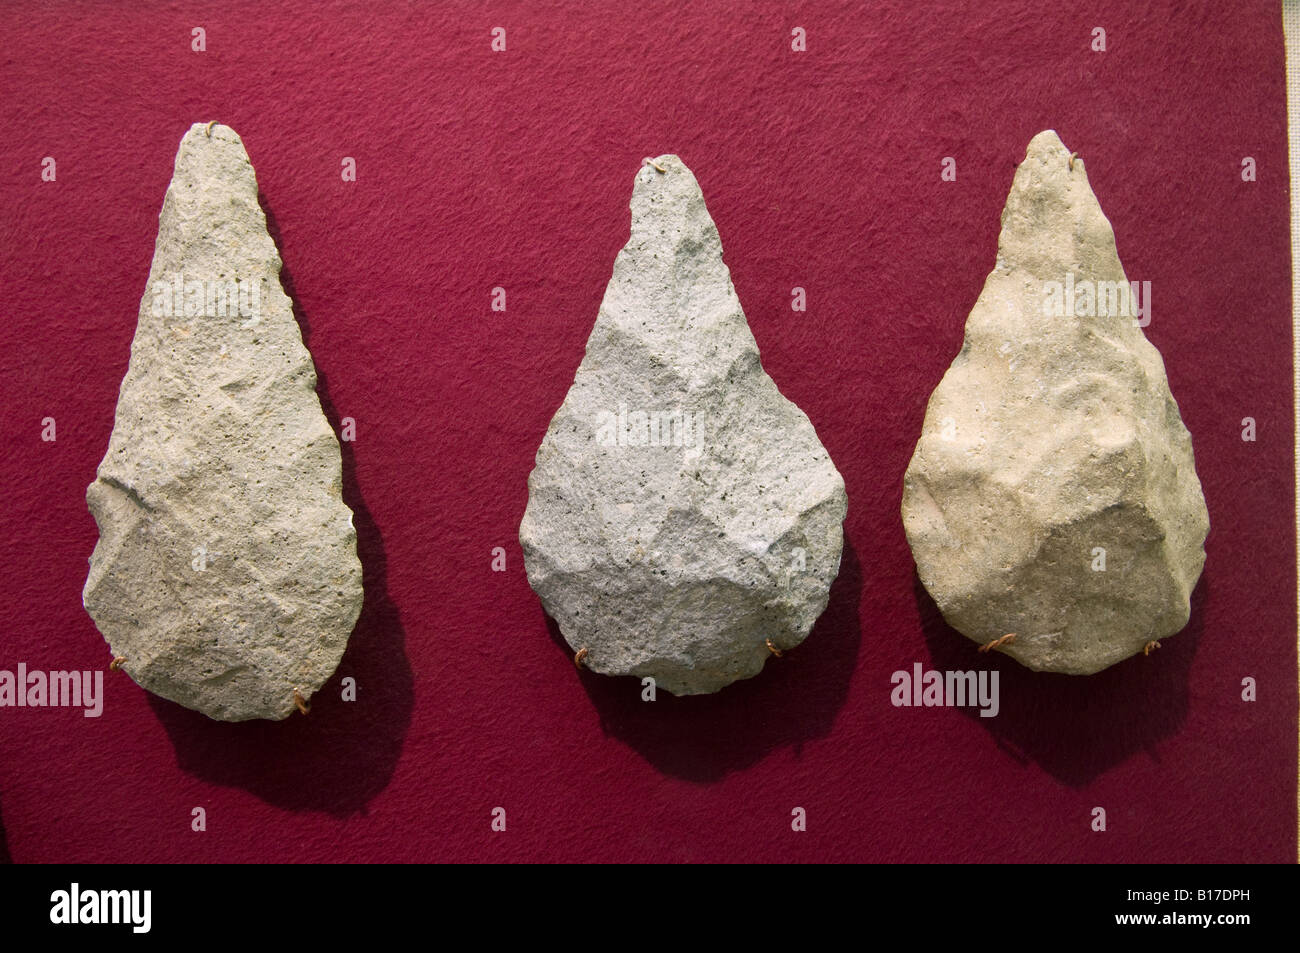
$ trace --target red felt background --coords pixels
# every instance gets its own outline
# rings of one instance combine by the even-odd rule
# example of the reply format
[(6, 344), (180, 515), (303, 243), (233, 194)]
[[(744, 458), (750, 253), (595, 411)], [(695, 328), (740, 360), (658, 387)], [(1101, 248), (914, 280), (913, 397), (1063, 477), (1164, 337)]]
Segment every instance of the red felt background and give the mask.
[[(0, 855), (19, 861), (625, 860), (1290, 861), (1296, 857), (1297, 704), (1287, 181), (1282, 34), (1277, 3), (866, 3), (344, 4), (296, 3), (5, 5), (0, 14), (2, 298), (3, 572), (0, 668), (100, 669), (109, 655), (79, 597), (97, 532), (83, 499), (107, 442), (175, 151), (189, 124), (216, 118), (238, 130), (250, 152), (332, 423), (354, 416), (358, 440), (344, 445), (345, 499), (356, 511), (367, 600), (345, 659), (306, 719), (227, 726), (148, 695), (124, 675), (107, 675), (104, 717), (63, 709), (0, 709)], [(627, 202), (642, 157), (676, 151), (700, 179), (768, 373), (809, 416), (848, 484), (847, 549), (827, 612), (803, 647), (714, 697), (640, 701), (638, 682), (578, 672), (526, 582), (516, 534), (535, 450), (577, 366), (629, 219)], [(1193, 441), (1212, 526), (1190, 626), (1158, 652), (1085, 679), (1038, 674), (984, 655), (944, 625), (917, 581), (899, 517), (901, 482), (930, 393), (960, 345), (964, 320), (994, 262), (1000, 210), (1029, 138), (1050, 126), (1084, 159), (1130, 278), (1153, 283), (1151, 327)], [(891, 707), (890, 674), (912, 666), (1001, 669), (1002, 713)], [(791, 287), (807, 288), (808, 313), (790, 311)], [(359, 701), (339, 700), (342, 676), (358, 679)], [(808, 52), (790, 52), (791, 27), (807, 29)], [(491, 27), (507, 28), (507, 52), (490, 52)], [(507, 288), (508, 312), (490, 311), (492, 287)], [(940, 182), (942, 157), (957, 158), (958, 181)], [(341, 157), (356, 157), (357, 182), (340, 181)], [(191, 27), (207, 29), (207, 52), (190, 51)], [(508, 572), (490, 571), (494, 546), (508, 550)], [(1242, 157), (1257, 159), (1258, 182), (1240, 180)], [(57, 418), (57, 443), (39, 439), (44, 416)], [(1089, 829), (1094, 806), (1108, 810), (1107, 832)], [(190, 830), (192, 807), (207, 809), (207, 832)], [(56, 157), (57, 181), (41, 182), (42, 157)], [(1258, 702), (1240, 699), (1245, 676), (1258, 679)], [(1107, 51), (1090, 50), (1092, 27), (1107, 29)], [(793, 807), (807, 809), (807, 832), (790, 830)], [(507, 831), (489, 829), (495, 806), (507, 808)], [(1258, 441), (1240, 439), (1244, 416), (1256, 418)]]

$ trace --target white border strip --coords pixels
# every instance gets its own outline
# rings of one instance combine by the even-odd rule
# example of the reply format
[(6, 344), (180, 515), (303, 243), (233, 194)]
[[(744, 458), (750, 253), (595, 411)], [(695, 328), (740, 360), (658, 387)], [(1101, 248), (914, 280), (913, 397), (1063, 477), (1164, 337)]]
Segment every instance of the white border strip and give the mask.
[[(1286, 52), (1286, 65), (1290, 190), (1293, 347), (1293, 400), (1300, 395), (1300, 249), (1297, 245), (1300, 234), (1300, 0), (1283, 0), (1282, 10)], [(1296, 519), (1297, 539), (1300, 543), (1300, 402), (1293, 407), (1296, 425), (1296, 478), (1297, 496)], [(1297, 564), (1298, 572), (1297, 585), (1300, 594), (1300, 551), (1297, 552)], [(1300, 779), (1298, 779), (1297, 804), (1300, 817)]]

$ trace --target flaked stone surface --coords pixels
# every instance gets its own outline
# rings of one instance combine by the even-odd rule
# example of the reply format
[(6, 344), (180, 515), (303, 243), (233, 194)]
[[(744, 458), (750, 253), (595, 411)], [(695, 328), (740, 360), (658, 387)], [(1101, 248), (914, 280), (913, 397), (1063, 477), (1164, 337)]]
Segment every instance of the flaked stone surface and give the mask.
[[(1169, 387), (1161, 356), (1139, 327), (1151, 316), (1149, 291), (1126, 309), (1116, 283), (1127, 282), (1111, 229), (1088, 183), (1083, 160), (1074, 159), (1053, 131), (1036, 135), (1016, 173), (1003, 216), (997, 261), (967, 321), (962, 349), (930, 398), (919, 443), (905, 475), (902, 514), (920, 578), (951, 625), (980, 644), (1015, 632), (1001, 650), (1032, 669), (1075, 674), (1093, 674), (1184, 628), (1189, 619), (1189, 598), (1204, 565), (1208, 516), (1194, 465), (1191, 441)], [(1067, 312), (1066, 283), (1076, 294)], [(1093, 284), (1090, 306), (1082, 284)]]
[(279, 279), (281, 262), (258, 201), (256, 177), (240, 138), (228, 126), (194, 125), (182, 139), (160, 216), (155, 252), (108, 448), (86, 498), (100, 530), (83, 596), (85, 607), (133, 680), (154, 693), (221, 720), (282, 719), (295, 710), (294, 690), (306, 700), (335, 671), (361, 608), (362, 578), (351, 511), (341, 500), (341, 451), (316, 395), (316, 372)]
[(738, 679), (756, 675), (770, 656), (801, 643), (824, 608), (839, 566), (846, 502), (844, 483), (805, 414), (781, 394), (764, 369), (722, 256), (720, 239), (696, 179), (677, 156), (666, 155), (647, 162), (636, 176), (631, 205), (631, 237), (621, 250), (574, 382), (538, 449), (520, 534), (529, 582), (575, 652), (586, 649), (583, 664), (597, 673), (654, 677), (657, 686), (679, 695), (713, 692)]

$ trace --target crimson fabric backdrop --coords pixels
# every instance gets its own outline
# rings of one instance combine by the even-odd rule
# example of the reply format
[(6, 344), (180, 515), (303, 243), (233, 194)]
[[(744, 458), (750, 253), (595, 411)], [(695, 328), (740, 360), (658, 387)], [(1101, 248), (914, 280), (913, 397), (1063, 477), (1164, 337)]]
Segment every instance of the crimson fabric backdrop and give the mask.
[[(1, 14), (3, 206), (3, 669), (104, 669), (109, 653), (80, 600), (96, 529), (83, 501), (107, 442), (178, 141), (193, 122), (217, 119), (237, 129), (249, 150), (331, 423), (354, 417), (357, 440), (343, 445), (346, 501), (356, 510), (366, 605), (343, 663), (304, 719), (225, 725), (146, 694), (123, 674), (107, 674), (102, 718), (71, 709), (0, 709), (0, 852), (16, 861), (630, 860), (1289, 861), (1296, 857), (1297, 706), (1287, 179), (1283, 46), (1278, 4), (1028, 2), (460, 4), (294, 3), (6, 5)], [(714, 696), (641, 702), (638, 682), (579, 672), (526, 581), (516, 535), (535, 451), (575, 372), (629, 220), (628, 197), (643, 156), (678, 152), (700, 180), (767, 371), (809, 416), (848, 484), (847, 548), (828, 609), (803, 647)], [(1030, 137), (1049, 127), (1083, 157), (1130, 277), (1153, 285), (1151, 326), (1193, 443), (1213, 526), (1188, 628), (1158, 651), (1085, 679), (1032, 673), (1006, 658), (987, 658), (945, 625), (917, 580), (899, 517), (902, 481), (930, 393), (961, 344), (964, 321), (994, 263), (1001, 207)], [(1001, 670), (1001, 712), (891, 706), (891, 673), (925, 668)], [(806, 288), (807, 313), (791, 311), (793, 287)], [(357, 701), (341, 700), (342, 677), (357, 679)], [(956, 158), (957, 181), (941, 181), (942, 158)], [(507, 312), (490, 310), (496, 286), (507, 289)], [(793, 28), (806, 29), (807, 52), (791, 51)], [(495, 26), (506, 28), (506, 52), (490, 49)], [(496, 546), (507, 550), (507, 572), (491, 571)], [(56, 418), (57, 441), (41, 440), (44, 417)], [(192, 28), (206, 30), (206, 52), (191, 50)], [(1095, 806), (1108, 812), (1105, 833), (1091, 830)], [(206, 809), (206, 832), (191, 830), (193, 808)], [(792, 831), (793, 808), (806, 809), (807, 831)], [(356, 159), (356, 182), (342, 180), (343, 157)], [(490, 829), (495, 807), (506, 808), (507, 830)], [(45, 156), (56, 159), (56, 181), (41, 181)], [(1257, 679), (1258, 701), (1241, 698), (1246, 677)]]

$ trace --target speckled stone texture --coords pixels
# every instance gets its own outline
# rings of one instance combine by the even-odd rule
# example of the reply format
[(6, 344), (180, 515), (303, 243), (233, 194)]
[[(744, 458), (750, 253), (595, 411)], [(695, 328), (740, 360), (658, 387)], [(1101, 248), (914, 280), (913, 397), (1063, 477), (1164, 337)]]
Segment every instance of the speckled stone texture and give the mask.
[(351, 511), (341, 500), (341, 451), (316, 395), (316, 372), (279, 277), (281, 262), (259, 204), (256, 177), (240, 138), (228, 126), (197, 124), (183, 137), (161, 212), (155, 253), (108, 448), (86, 498), (100, 530), (84, 589), (84, 605), (130, 676), (145, 689), (221, 720), (282, 719), (295, 710), (295, 691), (304, 702), (336, 670), (361, 608), (362, 578)]

